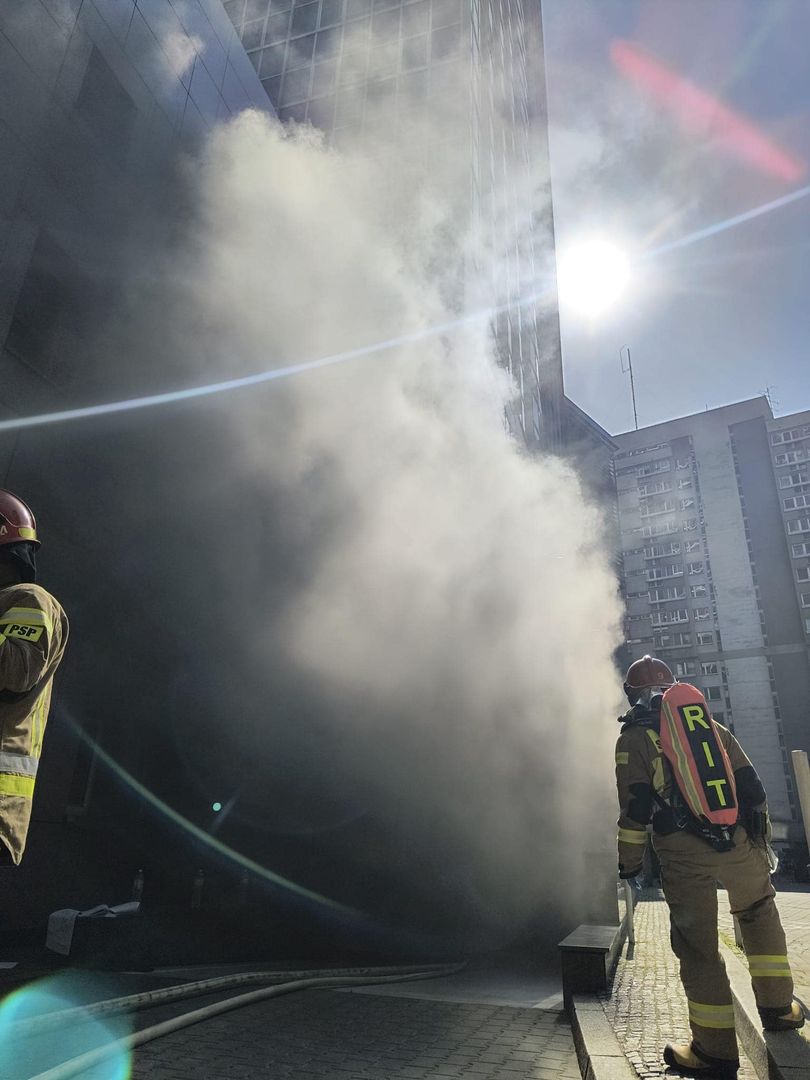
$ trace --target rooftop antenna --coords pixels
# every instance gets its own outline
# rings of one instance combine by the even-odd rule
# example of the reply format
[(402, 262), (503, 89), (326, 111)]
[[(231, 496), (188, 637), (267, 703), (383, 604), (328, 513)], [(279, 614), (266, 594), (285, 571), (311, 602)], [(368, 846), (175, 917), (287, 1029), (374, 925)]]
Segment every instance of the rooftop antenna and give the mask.
[(778, 408), (780, 403), (773, 395), (772, 391), (776, 389), (776, 386), (768, 384), (762, 392), (766, 398), (773, 414)]
[[(630, 349), (629, 345), (623, 345), (619, 351), (621, 370), (623, 374), (629, 374), (634, 417), (635, 430), (638, 430), (638, 420), (633, 372)], [(624, 351), (626, 350), (626, 365), (625, 367)]]

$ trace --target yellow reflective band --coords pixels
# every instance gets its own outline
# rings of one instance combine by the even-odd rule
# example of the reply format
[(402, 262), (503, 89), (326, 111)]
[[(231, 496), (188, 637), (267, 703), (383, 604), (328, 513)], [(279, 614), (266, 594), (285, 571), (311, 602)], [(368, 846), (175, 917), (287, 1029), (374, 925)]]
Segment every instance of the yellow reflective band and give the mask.
[(0, 623), (4, 624), (11, 622), (26, 625), (32, 625), (43, 626), (50, 632), (52, 628), (50, 617), (41, 609), (37, 608), (14, 607), (4, 612), (0, 613)]
[(35, 541), (36, 539), (36, 533), (34, 529), (24, 526), (18, 526), (18, 533), (21, 539)]
[(627, 765), (629, 762), (629, 752), (616, 752), (616, 765)]
[(778, 955), (752, 954), (747, 957), (750, 964), (755, 962), (764, 964), (779, 963), (787, 965), (788, 961), (787, 955)]
[(647, 731), (648, 736), (659, 754), (662, 752), (662, 748), (659, 734), (653, 730), (648, 728)]
[(0, 773), (0, 795), (25, 797), (29, 799), (33, 798), (35, 780), (34, 777), (12, 774)]
[(701, 1027), (713, 1029), (733, 1029), (735, 1026), (733, 1005), (709, 1005), (688, 1000), (689, 1017), (692, 1022)]
[(618, 842), (623, 843), (642, 845), (646, 844), (647, 836), (646, 830), (636, 830), (619, 828), (618, 833)]
[(658, 756), (653, 761), (653, 774), (652, 781), (655, 792), (659, 794), (663, 791), (665, 783), (662, 757)]

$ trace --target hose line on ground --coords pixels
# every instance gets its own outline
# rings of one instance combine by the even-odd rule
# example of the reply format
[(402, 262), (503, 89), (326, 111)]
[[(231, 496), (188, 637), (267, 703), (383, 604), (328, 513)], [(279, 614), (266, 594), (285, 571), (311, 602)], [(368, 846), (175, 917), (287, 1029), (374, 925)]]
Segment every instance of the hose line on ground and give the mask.
[(300, 979), (255, 990), (199, 1008), (141, 1030), (123, 1038), (93, 1049), (29, 1078), (29, 1080), (70, 1080), (81, 1072), (98, 1064), (110, 1056), (136, 1047), (153, 1040), (232, 1010), (274, 997), (302, 990), (320, 988), (338, 988), (358, 985), (374, 985), (440, 977), (460, 970), (466, 965), (460, 964), (439, 969), (417, 971), (412, 973), (370, 977), (322, 976)]
[(419, 965), (306, 970), (244, 972), (198, 980), (72, 1007), (13, 1022), (6, 1029), (16, 1037), (39, 1034), (53, 1029), (123, 1012), (135, 1011), (207, 994), (219, 990), (226, 990), (243, 986), (267, 984), (324, 977), (367, 978), (437, 972), (442, 974), (458, 969), (458, 965)]

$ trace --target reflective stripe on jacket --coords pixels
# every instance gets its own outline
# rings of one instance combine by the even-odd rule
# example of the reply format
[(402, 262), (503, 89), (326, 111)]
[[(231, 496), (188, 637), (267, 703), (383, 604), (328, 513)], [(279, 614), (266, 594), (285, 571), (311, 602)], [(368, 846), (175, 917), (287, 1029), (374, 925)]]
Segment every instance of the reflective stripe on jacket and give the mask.
[(19, 865), (25, 848), (37, 773), (50, 705), (53, 675), (62, 658), (68, 637), (68, 623), (63, 609), (47, 591), (34, 584), (25, 583), (0, 589), (0, 839), (14, 864)]

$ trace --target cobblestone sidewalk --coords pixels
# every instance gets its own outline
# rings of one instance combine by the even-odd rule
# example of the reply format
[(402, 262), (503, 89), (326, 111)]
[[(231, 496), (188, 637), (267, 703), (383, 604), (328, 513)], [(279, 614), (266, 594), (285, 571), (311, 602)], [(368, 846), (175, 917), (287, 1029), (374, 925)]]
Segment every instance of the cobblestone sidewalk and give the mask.
[[(665, 1075), (667, 1070), (662, 1058), (663, 1047), (668, 1042), (686, 1043), (690, 1037), (686, 1000), (679, 980), (678, 963), (670, 948), (668, 909), (661, 895), (651, 890), (635, 908), (635, 945), (630, 956), (626, 944), (618, 964), (611, 996), (603, 998), (604, 1009), (628, 1059), (643, 1080), (654, 1080)], [(742, 1053), (739, 1080), (756, 1080), (756, 1075), (750, 1062)]]
[(562, 1012), (319, 991), (307, 991), (256, 1004), (188, 1028), (136, 1049), (131, 1080), (408, 1080), (465, 1078), (482, 1080), (580, 1080), (570, 1027)]

